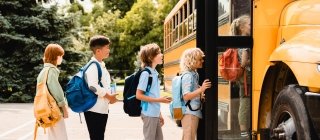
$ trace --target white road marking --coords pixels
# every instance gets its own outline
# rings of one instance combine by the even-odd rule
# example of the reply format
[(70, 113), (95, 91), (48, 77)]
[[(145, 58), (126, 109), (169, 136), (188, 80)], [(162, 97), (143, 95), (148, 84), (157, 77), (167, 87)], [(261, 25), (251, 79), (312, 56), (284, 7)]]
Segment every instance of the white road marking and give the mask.
[(30, 111), (26, 109), (21, 109), (7, 108), (0, 108), (0, 110), (4, 110), (13, 111)]
[(36, 123), (35, 122), (34, 120), (30, 121), (29, 121), (23, 124), (8, 131), (1, 134), (0, 133), (0, 138), (12, 133), (28, 125), (32, 123)]

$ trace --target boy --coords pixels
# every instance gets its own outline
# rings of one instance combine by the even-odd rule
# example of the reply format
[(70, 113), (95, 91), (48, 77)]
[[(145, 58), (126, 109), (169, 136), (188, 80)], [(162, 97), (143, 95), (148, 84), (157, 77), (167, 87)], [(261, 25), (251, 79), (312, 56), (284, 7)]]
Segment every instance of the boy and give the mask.
[(110, 83), (111, 85), (111, 80), (110, 75), (105, 66), (103, 59), (109, 58), (110, 49), (109, 47), (111, 43), (107, 37), (98, 35), (100, 36), (94, 36), (90, 39), (89, 46), (93, 53), (93, 56), (90, 61), (96, 61), (99, 63), (102, 70), (102, 75), (101, 80), (102, 86), (99, 85), (98, 76), (98, 71), (96, 65), (90, 65), (85, 73), (85, 78), (88, 84), (89, 89), (98, 95), (97, 101), (95, 105), (87, 111), (84, 114), (87, 126), (91, 140), (104, 140), (105, 127), (107, 123), (108, 115), (109, 110), (108, 109), (109, 103), (113, 104), (117, 101), (116, 94), (111, 94)]
[(165, 97), (160, 97), (160, 83), (158, 77), (158, 73), (155, 68), (158, 64), (162, 64), (163, 55), (158, 45), (153, 43), (154, 44), (149, 44), (142, 47), (139, 54), (142, 65), (142, 68), (150, 69), (153, 81), (148, 93), (145, 93), (146, 91), (148, 81), (149, 73), (145, 71), (141, 73), (138, 86), (136, 93), (136, 98), (142, 101), (141, 104), (142, 105), (141, 116), (143, 123), (143, 132), (145, 140), (163, 140), (163, 136), (161, 126), (163, 126), (164, 122), (163, 118), (160, 112), (160, 102), (165, 103), (169, 103), (171, 100)]

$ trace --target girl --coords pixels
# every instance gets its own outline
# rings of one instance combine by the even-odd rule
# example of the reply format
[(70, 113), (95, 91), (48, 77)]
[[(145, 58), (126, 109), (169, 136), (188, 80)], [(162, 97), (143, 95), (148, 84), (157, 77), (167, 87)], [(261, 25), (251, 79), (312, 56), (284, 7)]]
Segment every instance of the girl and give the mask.
[[(65, 97), (64, 98), (64, 93), (60, 84), (59, 83), (58, 79), (60, 70), (56, 67), (62, 63), (64, 52), (64, 50), (60, 45), (56, 44), (49, 44), (45, 49), (43, 61), (44, 61), (44, 67), (40, 73), (37, 78), (37, 83), (39, 83), (44, 79), (44, 75), (45, 71), (49, 68), (48, 72), (47, 83), (48, 90), (55, 100), (60, 108), (61, 114), (64, 118), (68, 118), (68, 114)], [(48, 133), (48, 139), (51, 140), (67, 140), (67, 134), (64, 119), (60, 119), (56, 124), (55, 126), (49, 128)]]
[(182, 91), (184, 102), (187, 103), (190, 101), (190, 106), (187, 106), (183, 117), (181, 121), (183, 130), (183, 135), (182, 139), (185, 140), (195, 140), (198, 126), (199, 119), (203, 118), (202, 117), (200, 96), (204, 93), (206, 89), (211, 87), (211, 83), (208, 79), (204, 80), (204, 81), (201, 87), (198, 83), (199, 81), (199, 76), (197, 72), (197, 68), (202, 68), (204, 60), (203, 61), (204, 53), (198, 48), (192, 48), (184, 51), (181, 57), (180, 62), (180, 68), (182, 75), (183, 73), (182, 80)]
[[(241, 133), (240, 137), (249, 137), (250, 133), (249, 131), (250, 125), (250, 110), (251, 112), (250, 105), (250, 97), (251, 81), (250, 82), (251, 78), (250, 71), (251, 71), (250, 64), (251, 64), (249, 56), (250, 52), (250, 49), (244, 48), (239, 48), (238, 51), (238, 59), (241, 66), (244, 70), (244, 74), (236, 82), (239, 87), (239, 91), (240, 103), (238, 117)], [(234, 20), (231, 25), (231, 34), (235, 36), (250, 36), (250, 17), (247, 15), (243, 15)]]

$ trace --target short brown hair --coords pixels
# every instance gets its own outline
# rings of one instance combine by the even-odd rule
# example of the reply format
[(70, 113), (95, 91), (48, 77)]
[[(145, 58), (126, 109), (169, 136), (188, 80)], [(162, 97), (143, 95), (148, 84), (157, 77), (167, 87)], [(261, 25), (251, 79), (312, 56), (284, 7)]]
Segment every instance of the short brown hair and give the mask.
[(152, 43), (141, 47), (139, 54), (141, 62), (142, 62), (142, 67), (151, 66), (152, 64), (152, 60), (161, 52), (160, 48), (157, 44), (153, 43)]
[(96, 35), (92, 37), (91, 36), (89, 43), (90, 48), (93, 52), (94, 54), (97, 48), (98, 49), (99, 49), (106, 45), (110, 45), (111, 43), (110, 39), (102, 35)]
[(44, 57), (43, 59), (44, 63), (50, 63), (54, 65), (58, 64), (57, 63), (57, 57), (59, 56), (63, 56), (64, 54), (64, 50), (60, 45), (56, 44), (49, 44), (46, 48), (44, 53)]

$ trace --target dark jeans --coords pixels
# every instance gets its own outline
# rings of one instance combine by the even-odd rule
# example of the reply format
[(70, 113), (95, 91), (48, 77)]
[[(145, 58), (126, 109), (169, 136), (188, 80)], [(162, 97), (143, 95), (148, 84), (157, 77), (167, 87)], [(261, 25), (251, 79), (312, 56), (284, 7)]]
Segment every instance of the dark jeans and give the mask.
[(90, 137), (90, 140), (104, 140), (104, 136), (106, 124), (107, 124), (108, 114), (102, 114), (89, 111), (85, 112), (84, 113), (84, 114), (86, 122)]

